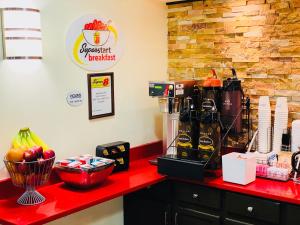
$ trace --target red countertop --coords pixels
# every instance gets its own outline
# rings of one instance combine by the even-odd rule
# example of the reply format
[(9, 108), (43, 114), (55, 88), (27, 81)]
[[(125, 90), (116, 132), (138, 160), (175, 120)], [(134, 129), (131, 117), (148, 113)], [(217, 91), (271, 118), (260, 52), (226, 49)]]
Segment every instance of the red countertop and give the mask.
[(204, 182), (190, 181), (186, 182), (194, 183), (223, 190), (225, 190), (239, 193), (249, 195), (270, 199), (290, 203), (300, 205), (300, 185), (296, 184), (292, 181), (284, 182), (259, 178), (258, 178), (253, 182), (247, 185), (241, 185), (225, 182), (223, 181), (222, 177), (217, 178), (205, 178)]
[[(17, 199), (24, 190), (13, 187), (9, 179), (0, 183), (0, 223), (7, 224), (42, 224), (59, 218), (92, 206), (137, 190), (162, 181), (167, 178), (157, 173), (157, 166), (150, 165), (148, 160), (155, 157), (153, 156), (160, 153), (161, 146), (161, 142), (156, 142), (150, 144), (136, 147), (131, 150), (131, 162), (129, 171), (112, 174), (101, 186), (92, 189), (84, 190), (80, 190), (68, 187), (63, 183), (54, 179), (46, 186), (39, 188), (39, 192), (45, 196), (47, 200), (43, 203), (35, 206), (21, 206), (16, 203)], [(281, 201), (300, 205), (300, 185), (296, 185), (292, 181), (286, 182), (273, 181), (265, 179), (257, 178), (255, 182), (245, 186), (224, 182), (221, 177), (217, 178), (207, 178), (202, 182), (187, 181), (202, 185), (229, 191)]]
[(42, 224), (84, 209), (126, 194), (159, 182), (165, 179), (165, 177), (157, 173), (157, 167), (149, 164), (148, 160), (154, 158), (153, 154), (159, 154), (162, 145), (161, 142), (157, 142), (147, 145), (139, 146), (131, 149), (131, 160), (130, 168), (128, 171), (116, 173), (109, 176), (107, 180), (99, 186), (92, 189), (82, 190), (71, 188), (58, 180), (53, 179), (48, 185), (38, 188), (38, 191), (46, 198), (46, 202), (33, 206), (20, 206), (15, 202), (24, 190), (17, 188), (12, 185), (10, 180), (7, 180), (0, 183), (0, 223), (7, 224)]

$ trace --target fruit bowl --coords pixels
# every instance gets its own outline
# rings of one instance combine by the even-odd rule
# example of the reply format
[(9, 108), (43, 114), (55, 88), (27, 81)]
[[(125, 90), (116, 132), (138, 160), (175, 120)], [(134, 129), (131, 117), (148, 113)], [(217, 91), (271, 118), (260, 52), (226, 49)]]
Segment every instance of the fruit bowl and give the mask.
[(67, 184), (74, 187), (81, 188), (89, 188), (97, 185), (102, 183), (112, 172), (114, 167), (114, 163), (110, 163), (104, 166), (99, 167), (91, 170), (85, 170), (77, 168), (73, 168), (61, 166), (57, 163), (56, 167), (55, 165), (55, 170), (58, 174), (61, 180), (65, 182)]
[(94, 46), (102, 46), (106, 44), (110, 36), (110, 31), (108, 30), (82, 30), (85, 40), (90, 44)]
[(4, 162), (6, 167), (10, 175), (12, 182), (15, 186), (24, 188), (27, 190), (23, 194), (17, 201), (20, 205), (33, 205), (38, 204), (45, 201), (45, 197), (40, 194), (40, 193), (36, 191), (36, 187), (40, 186), (46, 183), (49, 179), (54, 161), (55, 161), (55, 157), (29, 162), (20, 162), (8, 161), (5, 157)]

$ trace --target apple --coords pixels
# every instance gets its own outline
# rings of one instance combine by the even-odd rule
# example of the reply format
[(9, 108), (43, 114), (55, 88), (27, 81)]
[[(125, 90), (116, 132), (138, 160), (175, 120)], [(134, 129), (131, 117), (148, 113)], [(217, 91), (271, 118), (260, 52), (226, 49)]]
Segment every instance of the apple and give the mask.
[(39, 158), (38, 161), (39, 165), (43, 165), (45, 163), (45, 159), (41, 158)]
[(55, 152), (51, 149), (49, 149), (43, 152), (43, 159), (46, 159), (44, 160), (52, 158), (55, 156)]
[(29, 149), (30, 150), (26, 150), (23, 154), (23, 159), (27, 162), (29, 162), (36, 161), (38, 157), (37, 156), (37, 152), (33, 150)]
[(44, 160), (46, 159), (40, 158), (38, 160), (38, 167), (40, 171), (45, 171), (47, 166), (47, 162)]
[(29, 150), (35, 151), (37, 154), (37, 158), (42, 158), (43, 154), (43, 148), (40, 146), (34, 146)]
[(22, 163), (18, 163), (17, 168), (18, 172), (22, 174), (25, 174), (30, 173), (30, 168), (26, 163), (24, 159)]

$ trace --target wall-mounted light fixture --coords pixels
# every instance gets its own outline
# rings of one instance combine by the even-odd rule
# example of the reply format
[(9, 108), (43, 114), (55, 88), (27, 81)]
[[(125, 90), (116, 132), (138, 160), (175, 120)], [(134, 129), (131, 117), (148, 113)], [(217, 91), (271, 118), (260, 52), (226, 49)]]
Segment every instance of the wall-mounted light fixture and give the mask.
[(42, 59), (42, 38), (41, 33), (40, 12), (38, 9), (26, 8), (2, 8), (2, 21), (3, 43), (3, 47), (4, 59)]

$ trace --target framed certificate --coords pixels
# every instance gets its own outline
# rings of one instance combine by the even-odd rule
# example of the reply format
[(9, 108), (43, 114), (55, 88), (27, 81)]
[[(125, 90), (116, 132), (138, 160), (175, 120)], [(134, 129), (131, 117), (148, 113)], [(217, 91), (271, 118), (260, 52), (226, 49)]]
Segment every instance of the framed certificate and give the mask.
[(98, 73), (88, 74), (88, 93), (89, 115), (89, 120), (93, 119), (100, 118), (108, 116), (111, 116), (115, 114), (114, 105), (114, 83), (113, 74), (114, 73), (111, 72), (107, 73)]

